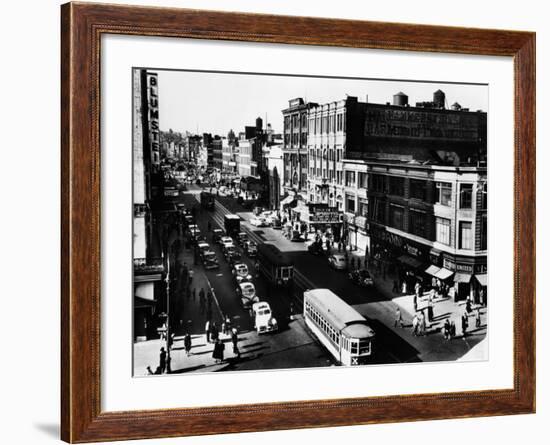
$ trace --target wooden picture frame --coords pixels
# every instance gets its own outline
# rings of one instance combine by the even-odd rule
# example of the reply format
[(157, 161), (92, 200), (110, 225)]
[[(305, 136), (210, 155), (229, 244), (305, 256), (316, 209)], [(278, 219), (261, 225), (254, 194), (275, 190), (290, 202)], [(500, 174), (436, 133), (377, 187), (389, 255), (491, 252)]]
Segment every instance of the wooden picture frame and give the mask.
[[(535, 34), (528, 32), (460, 28), (329, 19), (97, 4), (68, 3), (61, 7), (61, 84), (62, 205), (61, 284), (62, 371), (61, 382), (61, 437), (68, 443), (300, 428), (528, 413), (535, 412)], [(514, 388), (509, 390), (496, 390), (241, 405), (237, 406), (121, 412), (102, 412), (100, 402), (100, 120), (100, 39), (103, 34), (117, 34), (224, 40), (485, 55), (510, 56), (514, 61), (515, 116), (514, 261)]]

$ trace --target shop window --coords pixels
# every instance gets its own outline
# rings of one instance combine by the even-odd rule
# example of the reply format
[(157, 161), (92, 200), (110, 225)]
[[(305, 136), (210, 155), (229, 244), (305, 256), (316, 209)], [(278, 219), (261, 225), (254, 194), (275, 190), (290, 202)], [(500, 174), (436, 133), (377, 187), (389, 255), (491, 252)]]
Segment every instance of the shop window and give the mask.
[(437, 182), (436, 185), (437, 194), (437, 198), (436, 203), (446, 206), (451, 206), (452, 200), (452, 184), (445, 182)]
[(359, 175), (359, 188), (363, 188), (367, 189), (368, 187), (368, 178), (367, 173), (363, 172), (360, 172)]
[(446, 245), (450, 245), (450, 232), (451, 220), (439, 217), (436, 217), (436, 241)]
[(354, 187), (356, 186), (355, 181), (355, 172), (353, 171), (346, 171), (345, 174), (345, 186), (350, 187)]
[(368, 201), (364, 199), (359, 199), (358, 208), (358, 214), (361, 216), (365, 216), (365, 218), (368, 214)]
[(355, 212), (355, 197), (351, 195), (346, 195), (346, 210), (349, 212)]
[(460, 249), (471, 250), (473, 247), (472, 223), (467, 221), (461, 221), (459, 224), (459, 243)]
[(472, 199), (473, 185), (471, 184), (461, 184), (460, 187), (460, 208), (463, 209), (471, 209), (472, 207)]

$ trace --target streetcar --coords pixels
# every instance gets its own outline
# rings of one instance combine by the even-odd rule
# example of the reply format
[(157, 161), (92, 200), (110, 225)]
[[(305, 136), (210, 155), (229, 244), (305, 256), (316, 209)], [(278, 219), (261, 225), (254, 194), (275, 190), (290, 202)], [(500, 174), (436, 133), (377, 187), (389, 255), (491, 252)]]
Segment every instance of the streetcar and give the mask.
[(375, 334), (368, 324), (365, 318), (330, 290), (326, 289), (315, 289), (304, 292), (304, 319), (308, 327), (339, 363), (346, 366), (355, 365), (360, 365), (369, 363), (373, 355), (373, 345)]
[(279, 286), (285, 286), (291, 284), (293, 277), (293, 264), (288, 255), (280, 251), (275, 245), (268, 243), (263, 243), (258, 246), (257, 251), (257, 255), (259, 268), (259, 272), (263, 274), (269, 281), (272, 284)]

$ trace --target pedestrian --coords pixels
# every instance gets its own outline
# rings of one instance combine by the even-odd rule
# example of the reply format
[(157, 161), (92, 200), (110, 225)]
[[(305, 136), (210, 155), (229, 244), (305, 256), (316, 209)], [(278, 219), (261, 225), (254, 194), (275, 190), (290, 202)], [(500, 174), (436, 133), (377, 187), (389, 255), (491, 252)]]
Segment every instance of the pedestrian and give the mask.
[(475, 310), (475, 322), (476, 328), (482, 327), (481, 326), (481, 315), (479, 305)]
[(175, 338), (175, 333), (171, 333), (169, 337), (168, 344), (168, 349), (171, 349), (173, 345)]
[(399, 307), (397, 307), (396, 310), (395, 314), (395, 318), (394, 327), (398, 327), (398, 323), (402, 329), (404, 326), (404, 325), (401, 312)]
[(471, 296), (468, 296), (466, 301), (465, 310), (467, 314), (470, 314), (472, 311), (472, 307)]
[(207, 318), (205, 325), (205, 331), (206, 339), (207, 343), (210, 343), (210, 340), (211, 328), (209, 319)]
[(444, 339), (447, 341), (451, 339), (450, 338), (451, 325), (448, 318), (445, 321), (443, 328)]
[(405, 279), (404, 279), (402, 283), (402, 294), (406, 294), (407, 292), (407, 283)]
[(224, 335), (229, 335), (231, 331), (231, 320), (229, 316), (227, 315), (225, 319), (225, 328)]
[(462, 330), (463, 338), (467, 336), (468, 320), (468, 316), (465, 312), (462, 316), (461, 320), (461, 324)]
[(184, 337), (184, 346), (186, 353), (187, 357), (188, 355), (189, 357), (192, 346), (192, 340), (191, 335), (187, 332)]
[(450, 322), (450, 329), (449, 331), (450, 335), (450, 339), (454, 338), (456, 335), (456, 326), (454, 320)]
[(166, 362), (167, 354), (164, 347), (161, 347), (160, 351), (159, 360), (159, 365), (161, 373), (164, 373), (166, 370)]
[(194, 303), (196, 300), (196, 288), (193, 288), (192, 292), (192, 296)]
[(194, 270), (193, 269), (189, 269), (188, 274), (188, 280), (187, 285), (190, 286), (191, 286), (194, 274)]
[(419, 334), (421, 335), (425, 335), (426, 333), (426, 320), (423, 312), (421, 312), (419, 318)]
[(212, 341), (212, 342), (216, 342), (219, 338), (219, 331), (217, 327), (216, 323), (212, 323), (210, 329), (210, 337)]
[(414, 311), (416, 312), (418, 309), (418, 298), (416, 294), (413, 297), (413, 303)]
[(412, 325), (413, 329), (412, 334), (413, 336), (417, 336), (418, 335), (419, 319), (417, 314), (415, 312), (415, 314), (412, 320)]
[(235, 342), (233, 345), (233, 354), (237, 356), (237, 357), (239, 360), (241, 356), (240, 351), (237, 344)]
[(399, 289), (398, 282), (397, 280), (393, 280), (392, 294), (393, 293), (399, 293)]
[(223, 342), (219, 339), (218, 339), (214, 346), (213, 353), (213, 359), (214, 357), (216, 363), (220, 363), (223, 362), (224, 356), (224, 352), (225, 346)]

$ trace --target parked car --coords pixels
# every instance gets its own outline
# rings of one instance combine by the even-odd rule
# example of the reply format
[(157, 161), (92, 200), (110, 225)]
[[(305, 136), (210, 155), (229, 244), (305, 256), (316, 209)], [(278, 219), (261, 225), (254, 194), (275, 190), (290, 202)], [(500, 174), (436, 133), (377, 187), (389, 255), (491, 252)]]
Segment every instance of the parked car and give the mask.
[(244, 283), (239, 283), (236, 290), (237, 294), (240, 298), (242, 304), (245, 309), (251, 309), (254, 303), (259, 302), (259, 298), (256, 294), (256, 290), (254, 284), (250, 282), (242, 282)]
[(256, 330), (258, 334), (261, 334), (271, 332), (278, 330), (278, 326), (277, 321), (273, 315), (269, 303), (263, 301), (252, 304), (252, 310), (254, 317), (254, 325)]
[(212, 269), (217, 268), (219, 267), (219, 263), (216, 255), (214, 251), (208, 250), (202, 254), (202, 259), (204, 268), (207, 269)]
[(328, 261), (330, 266), (337, 270), (345, 270), (347, 269), (347, 265), (346, 258), (343, 254), (332, 254), (331, 256), (330, 254)]
[(243, 247), (245, 253), (249, 258), (253, 258), (256, 257), (257, 253), (257, 246), (255, 242), (251, 241), (247, 241)]
[(267, 227), (268, 225), (265, 219), (266, 218), (258, 217), (254, 217), (249, 220), (250, 224), (251, 224), (256, 227)]
[(351, 281), (356, 284), (363, 287), (369, 287), (374, 285), (374, 281), (368, 270), (364, 269), (359, 269), (361, 270), (356, 270), (349, 273), (348, 276)]
[(276, 216), (273, 216), (271, 222), (271, 226), (273, 229), (280, 230), (282, 229), (282, 222), (280, 218)]
[(199, 227), (195, 224), (190, 224), (187, 229), (192, 238), (196, 240), (197, 236), (201, 235), (201, 232)]

